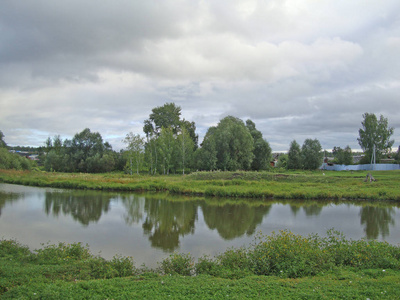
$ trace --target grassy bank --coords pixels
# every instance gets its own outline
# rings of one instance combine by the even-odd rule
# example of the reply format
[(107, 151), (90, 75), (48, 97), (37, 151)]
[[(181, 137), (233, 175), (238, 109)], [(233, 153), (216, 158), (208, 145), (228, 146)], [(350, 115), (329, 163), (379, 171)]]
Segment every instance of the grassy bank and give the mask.
[(375, 171), (372, 173), (377, 182), (365, 182), (364, 179), (369, 172), (365, 171), (349, 172), (322, 171), (308, 172), (286, 172), (282, 173), (264, 172), (196, 172), (188, 175), (150, 176), (136, 175), (132, 176), (120, 173), (94, 174), (72, 173), (50, 173), (38, 171), (28, 171), (0, 170), (0, 182), (45, 187), (123, 191), (165, 191), (170, 193), (201, 196), (242, 198), (275, 199), (351, 199), (356, 200), (360, 199), (381, 200), (400, 200), (400, 189), (398, 188), (400, 180), (400, 171)]
[(339, 233), (331, 230), (324, 239), (316, 235), (301, 236), (285, 231), (267, 236), (260, 235), (249, 248), (230, 249), (216, 257), (203, 257), (196, 261), (188, 254), (174, 254), (159, 263), (159, 268), (151, 271), (145, 267), (137, 268), (132, 258), (116, 256), (111, 260), (107, 261), (90, 253), (88, 249), (80, 244), (70, 244), (46, 245), (32, 252), (15, 241), (9, 240), (0, 240), (0, 298), (5, 299), (162, 299), (170, 297), (174, 299), (218, 299), (222, 298), (237, 299), (249, 298), (254, 299), (264, 298), (285, 299), (396, 299), (400, 298), (400, 248), (383, 242), (356, 240), (348, 240)]

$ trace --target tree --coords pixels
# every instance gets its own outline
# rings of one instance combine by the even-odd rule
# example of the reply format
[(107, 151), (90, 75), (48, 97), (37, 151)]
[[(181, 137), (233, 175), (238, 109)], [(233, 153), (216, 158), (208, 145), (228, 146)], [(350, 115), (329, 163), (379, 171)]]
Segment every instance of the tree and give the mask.
[(394, 157), (396, 162), (396, 163), (400, 163), (400, 147), (399, 145), (397, 152)]
[(177, 149), (180, 157), (179, 164), (182, 169), (182, 174), (185, 174), (185, 169), (190, 161), (194, 150), (194, 144), (192, 139), (188, 131), (184, 128), (182, 128), (181, 131), (177, 137)]
[(300, 145), (295, 141), (297, 140), (293, 140), (290, 145), (289, 151), (288, 152), (288, 156), (286, 168), (289, 169), (300, 169), (302, 168), (301, 157), (301, 152)]
[(200, 148), (198, 148), (194, 154), (196, 166), (197, 169), (203, 170), (207, 170), (209, 171), (217, 169), (217, 154), (215, 138), (215, 133), (217, 129), (215, 126), (209, 128), (204, 138)]
[(202, 144), (202, 150), (198, 150), (197, 158), (202, 160), (199, 164), (203, 170), (211, 170), (215, 168), (223, 170), (249, 170), (254, 157), (253, 151), (254, 149), (254, 141), (248, 129), (242, 120), (232, 116), (228, 116), (221, 120), (216, 127), (210, 127), (206, 134), (206, 135)]
[(276, 167), (281, 168), (287, 168), (288, 160), (288, 155), (286, 154), (280, 154), (278, 159), (278, 163), (277, 161)]
[(313, 139), (306, 139), (303, 144), (301, 150), (301, 159), (302, 165), (304, 169), (313, 170), (317, 169), (321, 166), (323, 159), (323, 155), (322, 148), (320, 143), (317, 139), (311, 140)]
[(394, 132), (394, 128), (388, 126), (388, 120), (381, 115), (379, 121), (374, 113), (364, 113), (363, 115), (362, 128), (359, 129), (359, 136), (358, 141), (365, 154), (365, 158), (369, 161), (371, 160), (375, 146), (375, 151), (376, 159), (378, 160), (385, 154), (389, 153), (395, 141), (390, 139)]
[(144, 153), (144, 138), (142, 137), (138, 134), (134, 134), (131, 132), (129, 133), (128, 133), (123, 141), (126, 145), (127, 143), (127, 147), (129, 154), (129, 159), (127, 162), (128, 166), (129, 164), (130, 173), (132, 176), (132, 166), (133, 168), (132, 159), (136, 166), (136, 173), (139, 174), (139, 171), (143, 161)]
[(144, 132), (147, 136), (151, 130), (155, 135), (160, 136), (162, 128), (171, 128), (174, 134), (176, 134), (181, 123), (180, 119), (181, 111), (181, 107), (177, 106), (173, 103), (167, 103), (162, 106), (158, 107), (152, 109), (152, 113), (150, 114), (149, 119), (145, 120)]
[(2, 131), (0, 129), (0, 148), (5, 147), (7, 147), (7, 144), (5, 142), (3, 138), (4, 138), (4, 135)]
[(349, 165), (351, 165), (353, 162), (353, 157), (351, 148), (347, 145), (345, 149), (340, 148), (335, 146), (332, 151), (334, 158), (334, 162), (338, 164)]
[[(97, 132), (91, 132), (89, 128), (85, 128), (82, 132), (76, 134), (72, 140), (71, 147), (71, 151), (73, 155), (73, 162), (77, 171), (84, 172), (96, 172), (97, 167), (94, 167), (95, 165), (93, 161), (91, 163), (91, 165), (87, 164), (87, 159), (92, 156), (91, 160), (95, 157), (99, 159), (101, 158), (105, 149), (101, 135)], [(93, 169), (89, 167), (93, 165)], [(98, 156), (95, 155), (98, 154)]]
[[(150, 174), (156, 174), (158, 165), (162, 165), (162, 168), (166, 167), (165, 171), (169, 172), (170, 167), (182, 166), (182, 155), (186, 155), (185, 151), (177, 151), (176, 148), (173, 152), (169, 147), (166, 148), (165, 140), (159, 140), (164, 130), (170, 130), (173, 138), (176, 141), (184, 129), (186, 133), (185, 140), (187, 136), (191, 138), (193, 142), (193, 148), (197, 149), (198, 137), (195, 132), (196, 128), (195, 123), (180, 118), (181, 114), (181, 108), (173, 103), (167, 103), (162, 106), (154, 108), (148, 119), (144, 121), (144, 125), (143, 130), (146, 135), (145, 156), (150, 169)], [(164, 165), (168, 160), (169, 167)], [(163, 155), (163, 161), (161, 161), (160, 154)], [(167, 148), (172, 151), (165, 152)], [(185, 166), (187, 161), (185, 157), (185, 163)], [(167, 156), (171, 153), (171, 157)], [(158, 148), (162, 146), (165, 148)]]
[(176, 150), (176, 141), (174, 137), (173, 130), (172, 128), (162, 128), (161, 133), (157, 141), (158, 141), (159, 145), (158, 149), (160, 153), (160, 161), (163, 171), (163, 173), (168, 175), (169, 174), (171, 169), (175, 167), (174, 163), (174, 159)]
[(269, 166), (270, 161), (272, 152), (269, 144), (263, 137), (260, 131), (256, 129), (254, 122), (249, 119), (246, 122), (246, 126), (249, 130), (249, 131), (253, 138), (254, 144), (254, 148), (253, 152), (254, 158), (251, 165), (251, 170), (266, 170)]
[(111, 171), (115, 165), (115, 157), (111, 145), (107, 142), (104, 143), (100, 133), (96, 132), (91, 132), (88, 127), (81, 132), (76, 134), (72, 140), (67, 139), (62, 142), (59, 135), (54, 136), (52, 140), (50, 137), (45, 141), (45, 146), (47, 154), (44, 163), (45, 169), (48, 171), (77, 172), (87, 172), (91, 173)]

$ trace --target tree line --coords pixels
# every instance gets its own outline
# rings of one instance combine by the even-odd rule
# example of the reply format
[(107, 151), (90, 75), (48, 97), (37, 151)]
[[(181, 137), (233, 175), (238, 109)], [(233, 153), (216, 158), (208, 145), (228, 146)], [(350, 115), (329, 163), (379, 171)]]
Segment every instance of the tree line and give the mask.
[[(228, 116), (220, 120), (218, 124), (208, 129), (201, 144), (198, 144), (198, 137), (195, 123), (181, 118), (181, 108), (173, 103), (168, 103), (152, 109), (148, 119), (144, 120), (143, 135), (130, 132), (123, 138), (126, 148), (119, 152), (114, 151), (108, 142), (104, 142), (99, 132), (91, 132), (88, 127), (70, 139), (62, 141), (59, 135), (46, 139), (42, 159), (45, 171), (98, 173), (116, 171), (124, 171), (131, 174), (135, 173), (164, 174), (179, 173), (183, 174), (195, 170), (221, 170), (225, 171), (246, 170), (260, 171), (269, 169), (272, 156), (272, 151), (268, 142), (257, 128), (254, 122), (249, 119), (245, 122), (233, 116)], [(359, 131), (359, 143), (365, 154), (363, 162), (368, 164), (374, 152), (379, 161), (383, 155), (389, 153), (394, 141), (389, 139), (395, 130), (388, 126), (388, 120), (382, 116), (378, 120), (374, 114), (364, 113), (362, 127)], [(323, 154), (322, 147), (318, 139), (306, 139), (301, 147), (295, 140), (291, 142), (288, 153), (279, 157), (278, 166), (287, 169), (305, 169), (312, 170), (320, 167), (323, 160)], [(352, 149), (348, 145), (344, 149), (335, 146), (332, 151), (335, 163), (342, 164), (352, 164)], [(4, 136), (1, 132), (0, 146), (5, 147)], [(395, 157), (399, 159), (399, 151)]]

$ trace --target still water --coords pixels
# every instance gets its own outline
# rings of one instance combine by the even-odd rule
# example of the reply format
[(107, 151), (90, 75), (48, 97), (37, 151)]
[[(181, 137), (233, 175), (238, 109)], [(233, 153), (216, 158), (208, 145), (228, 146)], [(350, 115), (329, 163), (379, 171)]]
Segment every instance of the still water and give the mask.
[(309, 201), (246, 201), (223, 199), (186, 198), (161, 194), (143, 194), (72, 190), (30, 187), (6, 184), (0, 184), (0, 239), (15, 239), (32, 249), (41, 248), (43, 243), (71, 242), (81, 242), (89, 245), (92, 253), (110, 259), (116, 254), (134, 257), (136, 267), (144, 264), (149, 267), (156, 267), (157, 263), (174, 251), (184, 253), (189, 253), (196, 258), (205, 255), (215, 256), (229, 248), (249, 245), (257, 233), (269, 234), (274, 231), (287, 229), (297, 234), (317, 233), (323, 237), (330, 228), (342, 231), (347, 238), (358, 239), (362, 238), (383, 240), (396, 245), (400, 242), (400, 209), (398, 204), (393, 203), (331, 202)]

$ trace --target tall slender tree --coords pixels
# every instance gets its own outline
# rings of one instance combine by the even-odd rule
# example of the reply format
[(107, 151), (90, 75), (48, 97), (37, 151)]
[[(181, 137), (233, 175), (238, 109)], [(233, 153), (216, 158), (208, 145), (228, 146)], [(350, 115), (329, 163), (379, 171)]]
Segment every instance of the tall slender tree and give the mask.
[(295, 141), (297, 140), (293, 140), (290, 145), (289, 151), (288, 152), (288, 156), (286, 168), (289, 169), (300, 169), (302, 168), (301, 157), (301, 152), (300, 145)]
[(134, 134), (131, 132), (129, 133), (128, 133), (123, 141), (127, 145), (127, 149), (129, 153), (129, 159), (127, 163), (129, 167), (131, 175), (132, 175), (133, 164), (135, 164), (136, 168), (136, 172), (138, 175), (143, 161), (144, 153), (144, 138), (142, 137), (138, 134)]
[(317, 139), (311, 140), (313, 139), (306, 139), (303, 144), (302, 146), (301, 153), (301, 159), (303, 168), (309, 170), (314, 170), (320, 167), (322, 163), (323, 159), (323, 155), (322, 148), (320, 143)]
[(370, 161), (375, 147), (375, 152), (377, 160), (378, 160), (385, 154), (389, 153), (395, 141), (390, 139), (394, 132), (394, 128), (388, 126), (388, 119), (381, 115), (379, 119), (372, 113), (364, 113), (363, 115), (362, 128), (359, 129), (359, 138), (357, 139), (366, 156), (365, 156), (368, 161)]

